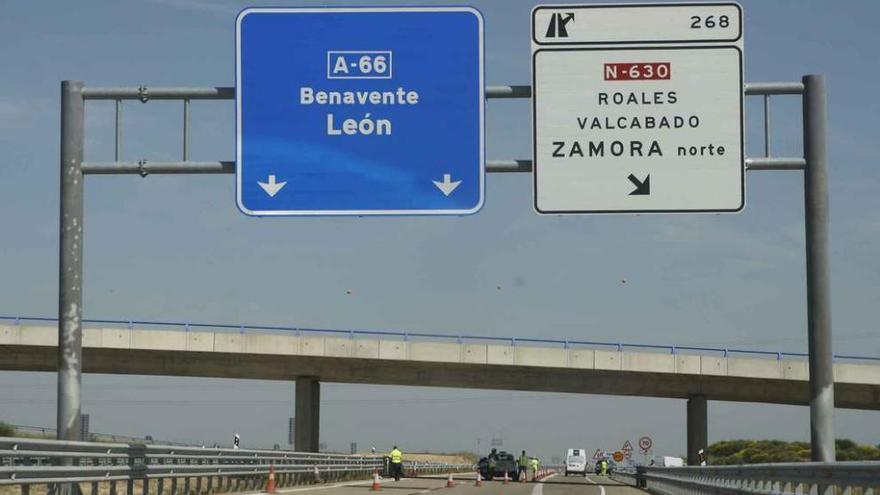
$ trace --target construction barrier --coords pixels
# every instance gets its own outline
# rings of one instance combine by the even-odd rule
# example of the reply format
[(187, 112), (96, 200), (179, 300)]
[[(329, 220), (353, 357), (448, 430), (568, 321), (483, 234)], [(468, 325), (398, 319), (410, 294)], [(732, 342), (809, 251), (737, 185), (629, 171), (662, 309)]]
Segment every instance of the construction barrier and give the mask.
[(553, 469), (545, 468), (540, 468), (535, 474), (534, 481), (539, 481), (557, 472)]

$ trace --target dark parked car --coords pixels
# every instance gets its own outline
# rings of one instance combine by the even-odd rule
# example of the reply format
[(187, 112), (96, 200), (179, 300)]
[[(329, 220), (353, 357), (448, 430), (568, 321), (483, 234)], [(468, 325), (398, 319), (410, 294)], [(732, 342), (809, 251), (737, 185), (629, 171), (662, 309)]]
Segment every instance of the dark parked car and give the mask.
[(516, 460), (512, 454), (503, 451), (497, 453), (495, 459), (494, 468), (490, 473), (489, 466), (489, 461), (488, 457), (481, 458), (478, 463), (478, 468), (483, 478), (490, 480), (497, 478), (503, 478), (506, 472), (509, 479), (514, 481), (518, 481), (518, 466)]

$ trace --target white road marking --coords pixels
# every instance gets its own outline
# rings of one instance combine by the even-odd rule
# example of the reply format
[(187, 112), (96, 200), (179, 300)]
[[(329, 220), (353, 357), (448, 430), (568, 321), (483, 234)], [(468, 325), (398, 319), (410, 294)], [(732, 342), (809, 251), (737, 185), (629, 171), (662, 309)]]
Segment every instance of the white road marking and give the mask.
[(543, 483), (536, 483), (532, 490), (531, 495), (543, 495)]
[(597, 484), (593, 479), (588, 476), (585, 476), (586, 478), (591, 484), (596, 485), (600, 488), (600, 495), (606, 495), (604, 486), (600, 485)]
[(543, 490), (544, 482), (553, 477), (557, 474), (552, 474), (542, 479), (537, 483), (535, 485), (532, 490), (531, 495), (543, 495)]
[[(346, 482), (317, 486), (311, 486), (298, 488), (280, 489), (277, 490), (278, 493), (290, 493), (323, 490), (341, 487), (351, 486), (368, 485), (372, 485), (372, 479), (368, 480)], [(448, 474), (444, 475), (433, 475), (423, 476), (426, 478), (439, 480), (448, 478)], [(380, 478), (380, 483), (392, 482), (394, 478)], [(250, 493), (246, 493), (243, 495), (266, 495), (265, 492), (252, 492)], [(453, 473), (453, 475), (463, 475), (472, 474), (469, 472), (464, 472), (460, 473)], [(434, 490), (433, 489), (430, 489), (415, 493), (427, 493)]]
[[(276, 490), (280, 493), (290, 493), (306, 491), (321, 490), (341, 487), (350, 486), (354, 486), (372, 484), (372, 479), (367, 481), (359, 481), (347, 482), (325, 485), (320, 486), (316, 487), (315, 486), (299, 488), (283, 489)], [(381, 479), (380, 484), (382, 481), (386, 481)], [(256, 492), (259, 493), (264, 493), (262, 492)]]

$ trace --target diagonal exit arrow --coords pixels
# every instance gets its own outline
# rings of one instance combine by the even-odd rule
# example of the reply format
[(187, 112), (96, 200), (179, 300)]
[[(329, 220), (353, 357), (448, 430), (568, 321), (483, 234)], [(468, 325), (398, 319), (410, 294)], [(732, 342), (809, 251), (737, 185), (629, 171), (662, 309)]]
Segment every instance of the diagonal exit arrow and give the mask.
[(639, 180), (633, 173), (628, 176), (629, 181), (633, 183), (637, 188), (628, 194), (630, 195), (650, 195), (650, 174), (647, 175), (644, 180)]

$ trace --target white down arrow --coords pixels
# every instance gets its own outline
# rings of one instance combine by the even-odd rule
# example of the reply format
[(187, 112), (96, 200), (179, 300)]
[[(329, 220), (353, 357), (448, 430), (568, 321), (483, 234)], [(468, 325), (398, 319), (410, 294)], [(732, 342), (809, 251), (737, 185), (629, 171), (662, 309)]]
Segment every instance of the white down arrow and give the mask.
[(268, 183), (260, 182), (258, 180), (258, 184), (270, 197), (274, 197), (286, 184), (286, 181), (276, 182), (276, 175), (268, 175)]
[(451, 181), (451, 174), (443, 174), (443, 181), (432, 181), (435, 186), (446, 196), (448, 196), (459, 186), (462, 181), (461, 180), (455, 181)]

